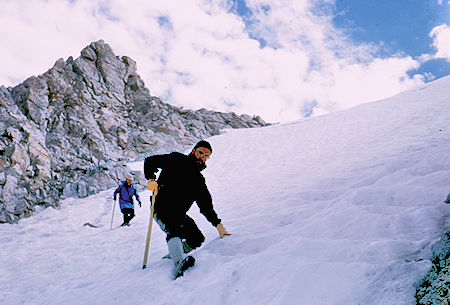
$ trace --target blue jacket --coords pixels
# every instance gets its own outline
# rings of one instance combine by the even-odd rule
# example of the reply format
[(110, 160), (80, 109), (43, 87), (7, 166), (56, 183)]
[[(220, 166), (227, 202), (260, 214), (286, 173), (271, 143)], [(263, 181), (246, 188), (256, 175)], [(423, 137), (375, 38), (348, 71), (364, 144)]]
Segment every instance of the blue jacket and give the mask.
[(118, 193), (119, 195), (119, 201), (120, 209), (126, 208), (130, 208), (134, 209), (133, 195), (135, 196), (137, 201), (141, 204), (140, 198), (137, 191), (136, 187), (131, 183), (131, 185), (128, 185), (126, 181), (122, 181), (118, 188), (115, 190), (114, 195), (114, 199), (115, 201)]

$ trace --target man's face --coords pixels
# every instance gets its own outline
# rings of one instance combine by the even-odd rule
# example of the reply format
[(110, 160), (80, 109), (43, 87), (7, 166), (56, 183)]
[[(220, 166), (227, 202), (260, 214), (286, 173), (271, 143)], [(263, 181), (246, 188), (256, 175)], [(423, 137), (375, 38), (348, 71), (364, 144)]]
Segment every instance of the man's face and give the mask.
[(127, 177), (126, 181), (128, 185), (131, 185), (132, 181), (132, 179), (128, 179)]
[(207, 148), (203, 147), (199, 147), (195, 149), (194, 148), (193, 152), (196, 159), (199, 164), (204, 164), (211, 154), (211, 151)]

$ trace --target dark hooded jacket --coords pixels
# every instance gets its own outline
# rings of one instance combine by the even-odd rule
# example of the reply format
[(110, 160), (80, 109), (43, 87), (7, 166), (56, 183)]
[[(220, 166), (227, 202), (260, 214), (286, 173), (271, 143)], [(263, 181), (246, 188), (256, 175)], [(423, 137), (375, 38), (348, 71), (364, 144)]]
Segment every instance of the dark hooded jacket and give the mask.
[(173, 223), (181, 223), (195, 200), (200, 210), (200, 211), (213, 226), (217, 226), (221, 222), (213, 208), (212, 199), (201, 171), (205, 167), (198, 164), (194, 156), (190, 155), (185, 155), (177, 152), (173, 152), (169, 154), (155, 155), (146, 158), (144, 164), (144, 172), (146, 179), (155, 179), (155, 175), (159, 168), (162, 170), (158, 179), (159, 190), (155, 200), (155, 214), (164, 222), (168, 224)]

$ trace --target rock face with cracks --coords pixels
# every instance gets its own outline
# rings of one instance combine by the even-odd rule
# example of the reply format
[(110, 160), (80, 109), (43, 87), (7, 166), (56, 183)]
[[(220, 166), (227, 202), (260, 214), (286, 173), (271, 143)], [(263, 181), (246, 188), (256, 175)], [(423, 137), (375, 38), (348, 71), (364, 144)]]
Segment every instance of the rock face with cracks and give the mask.
[(433, 304), (440, 305), (446, 305), (450, 304), (450, 230), (432, 247), (433, 254), (431, 260), (432, 266), (424, 278), (417, 283), (416, 296), (416, 304), (425, 305)]
[[(203, 109), (195, 111), (181, 109), (165, 103), (153, 96), (137, 73), (136, 64), (130, 57), (117, 57), (109, 45), (101, 40), (92, 43), (81, 51), (81, 56), (76, 59), (69, 57), (66, 61), (59, 59), (50, 70), (39, 76), (33, 76), (13, 88), (0, 87), (0, 223), (13, 223), (34, 213), (36, 205), (57, 207), (62, 199), (68, 197), (84, 197), (115, 186), (124, 176), (128, 169), (125, 164), (129, 159), (138, 159), (150, 154), (165, 152), (174, 149), (183, 149), (199, 140), (219, 133), (221, 129), (256, 127), (268, 125), (259, 117), (210, 111)], [(135, 178), (138, 184), (146, 180), (137, 173)]]

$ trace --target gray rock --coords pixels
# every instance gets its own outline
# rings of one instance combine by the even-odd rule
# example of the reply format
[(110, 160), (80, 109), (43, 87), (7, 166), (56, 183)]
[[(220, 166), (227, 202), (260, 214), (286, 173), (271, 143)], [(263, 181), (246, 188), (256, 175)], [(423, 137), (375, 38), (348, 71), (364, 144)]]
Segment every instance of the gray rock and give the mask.
[(436, 243), (432, 247), (433, 254), (431, 260), (432, 266), (424, 278), (419, 281), (416, 285), (416, 304), (449, 304), (450, 296), (450, 230)]
[[(31, 77), (12, 89), (0, 86), (0, 202), (0, 222), (15, 222), (32, 214), (36, 205), (58, 207), (61, 199), (69, 197), (85, 197), (103, 190), (116, 186), (129, 170), (125, 165), (131, 159), (142, 159), (147, 155), (185, 149), (199, 140), (219, 133), (225, 128), (239, 128), (258, 127), (267, 125), (261, 118), (231, 113), (222, 113), (202, 109), (195, 111), (181, 109), (162, 102), (159, 98), (150, 95), (150, 91), (137, 73), (137, 63), (130, 58), (116, 56), (110, 46), (101, 40), (92, 43), (81, 51), (79, 58), (58, 59), (52, 68), (41, 75)], [(135, 172), (135, 183), (143, 188), (146, 182), (141, 173)]]

